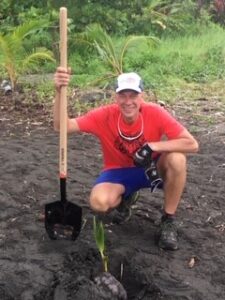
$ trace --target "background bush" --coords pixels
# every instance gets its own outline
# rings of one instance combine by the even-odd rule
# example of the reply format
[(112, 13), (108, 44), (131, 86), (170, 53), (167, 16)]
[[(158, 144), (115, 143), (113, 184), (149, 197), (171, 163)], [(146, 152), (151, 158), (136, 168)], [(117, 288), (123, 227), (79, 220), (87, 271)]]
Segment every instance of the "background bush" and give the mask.
[[(74, 72), (72, 82), (78, 86), (83, 86), (87, 83), (94, 82), (99, 75), (104, 75), (109, 71), (100, 58), (98, 52), (93, 48), (78, 42), (76, 38), (76, 34), (83, 34), (92, 23), (100, 24), (113, 41), (113, 45), (117, 48), (124, 42), (128, 35), (135, 35), (154, 36), (160, 39), (160, 44), (155, 47), (151, 47), (147, 44), (141, 42), (133, 48), (131, 47), (124, 58), (124, 71), (136, 71), (143, 76), (146, 87), (156, 89), (170, 85), (185, 82), (207, 82), (224, 78), (225, 41), (224, 36), (224, 17), (225, 11), (216, 4), (225, 0), (173, 0), (135, 0), (131, 1), (123, 0), (114, 1), (108, 0), (42, 0), (38, 1), (28, 0), (24, 2), (13, 0), (1, 0), (0, 5), (0, 23), (2, 35), (8, 34), (17, 26), (29, 21), (46, 19), (49, 23), (48, 28), (42, 28), (34, 34), (23, 40), (23, 46), (26, 51), (31, 52), (33, 48), (43, 46), (52, 51), (57, 63), (47, 62), (40, 65), (38, 72), (54, 72), (59, 60), (59, 25), (58, 14), (60, 5), (68, 7), (69, 51), (69, 64)], [(31, 68), (30, 72), (37, 72), (37, 70)]]

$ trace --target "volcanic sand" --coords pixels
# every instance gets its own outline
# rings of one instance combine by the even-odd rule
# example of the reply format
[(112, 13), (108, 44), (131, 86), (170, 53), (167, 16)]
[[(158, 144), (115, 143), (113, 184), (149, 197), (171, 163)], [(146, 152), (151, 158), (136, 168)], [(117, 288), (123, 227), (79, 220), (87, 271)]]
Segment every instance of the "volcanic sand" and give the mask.
[[(92, 183), (102, 168), (102, 157), (98, 141), (92, 136), (85, 134), (75, 134), (70, 136), (68, 142), (68, 168), (67, 191), (69, 200), (83, 206), (83, 229), (76, 241), (54, 241), (49, 239), (45, 231), (43, 219), (43, 210), (46, 203), (59, 199), (58, 160), (58, 134), (54, 132), (50, 123), (43, 121), (51, 117), (41, 108), (38, 118), (33, 111), (8, 111), (3, 104), (0, 120), (0, 159), (1, 163), (0, 194), (0, 300), (67, 300), (113, 299), (97, 287), (93, 281), (93, 277), (102, 271), (101, 260), (93, 236), (92, 222), (93, 216), (88, 204), (88, 198)], [(163, 202), (161, 190), (151, 194), (148, 189), (142, 190), (140, 199), (134, 208), (131, 220), (123, 225), (113, 225), (109, 222), (105, 224), (107, 252), (110, 272), (122, 283), (127, 292), (129, 300), (139, 299), (192, 300), (225, 300), (225, 149), (225, 123), (224, 108), (215, 103), (213, 107), (204, 99), (200, 99), (198, 104), (192, 109), (187, 105), (182, 104), (172, 107), (171, 111), (186, 125), (199, 141), (200, 145), (199, 153), (188, 156), (187, 182), (177, 214), (177, 225), (179, 229), (179, 250), (173, 252), (160, 250), (154, 243), (154, 235), (160, 219)]]

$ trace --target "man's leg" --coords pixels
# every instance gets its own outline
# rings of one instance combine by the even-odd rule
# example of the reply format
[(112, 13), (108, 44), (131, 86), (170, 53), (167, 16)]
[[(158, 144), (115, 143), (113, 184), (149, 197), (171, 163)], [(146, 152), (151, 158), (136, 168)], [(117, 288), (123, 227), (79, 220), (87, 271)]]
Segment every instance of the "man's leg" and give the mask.
[(162, 217), (161, 227), (159, 233), (159, 247), (166, 249), (175, 250), (178, 248), (177, 231), (174, 222), (174, 216), (181, 198), (182, 193), (185, 185), (186, 179), (186, 156), (181, 153), (163, 153), (160, 158), (157, 166), (162, 177), (164, 182), (164, 187), (163, 185), (164, 193), (164, 214)]
[(171, 214), (175, 214), (177, 208), (181, 198), (185, 184), (186, 180), (186, 156), (182, 153), (166, 153), (162, 154), (158, 162), (157, 166), (162, 177), (164, 182), (163, 188), (164, 192), (164, 209), (165, 213)]
[(104, 182), (102, 183), (96, 184), (93, 188), (90, 195), (90, 205), (93, 210), (97, 212), (101, 212), (103, 213), (111, 210), (119, 205), (121, 201), (121, 196), (125, 191), (125, 187), (121, 184)]
[(113, 217), (112, 222), (119, 224), (123, 223), (130, 219), (132, 211), (132, 206), (136, 203), (139, 194), (138, 191), (142, 188), (151, 186), (145, 174), (144, 169), (135, 167), (129, 167), (127, 168), (122, 168), (107, 170), (103, 171), (96, 180), (90, 196), (90, 205), (92, 209), (98, 212), (110, 212), (113, 208), (117, 208), (116, 209), (111, 216)]

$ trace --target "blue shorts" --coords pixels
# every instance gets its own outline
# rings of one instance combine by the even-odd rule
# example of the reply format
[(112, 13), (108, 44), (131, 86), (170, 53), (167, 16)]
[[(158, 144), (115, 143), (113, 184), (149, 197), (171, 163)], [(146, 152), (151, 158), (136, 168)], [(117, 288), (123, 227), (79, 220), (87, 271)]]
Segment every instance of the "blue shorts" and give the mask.
[(95, 182), (94, 185), (105, 182), (112, 183), (122, 184), (125, 188), (125, 193), (122, 195), (125, 197), (129, 196), (130, 194), (139, 190), (143, 188), (151, 188), (152, 192), (156, 188), (162, 188), (163, 184), (162, 181), (156, 183), (150, 181), (146, 175), (144, 169), (139, 167), (131, 167), (127, 168), (119, 168), (106, 170), (102, 172)]

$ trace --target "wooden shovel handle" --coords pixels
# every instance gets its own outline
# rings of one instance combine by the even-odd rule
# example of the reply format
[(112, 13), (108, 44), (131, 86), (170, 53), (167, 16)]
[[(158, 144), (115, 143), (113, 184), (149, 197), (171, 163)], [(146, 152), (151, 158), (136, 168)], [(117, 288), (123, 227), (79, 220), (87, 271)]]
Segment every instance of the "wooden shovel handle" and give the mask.
[[(60, 143), (59, 164), (60, 178), (66, 178), (67, 176), (67, 88), (66, 86), (62, 86), (60, 90)], [(60, 11), (60, 66), (66, 68), (67, 68), (67, 8), (61, 6)]]

